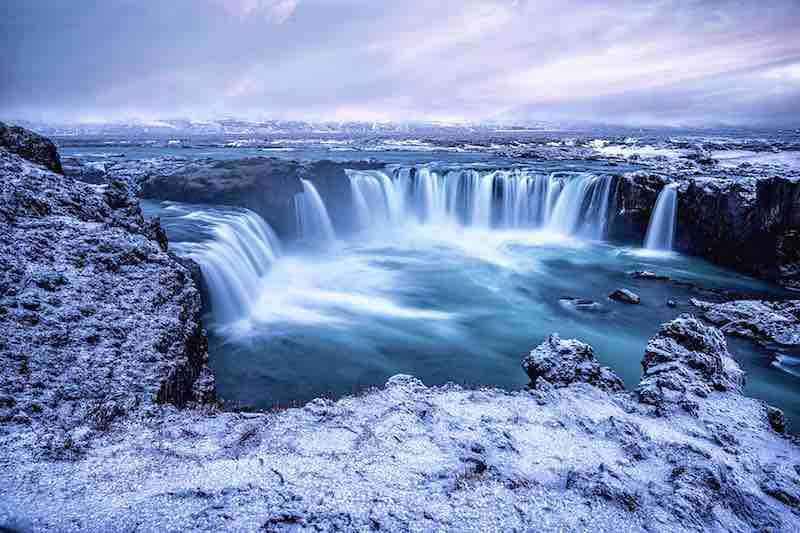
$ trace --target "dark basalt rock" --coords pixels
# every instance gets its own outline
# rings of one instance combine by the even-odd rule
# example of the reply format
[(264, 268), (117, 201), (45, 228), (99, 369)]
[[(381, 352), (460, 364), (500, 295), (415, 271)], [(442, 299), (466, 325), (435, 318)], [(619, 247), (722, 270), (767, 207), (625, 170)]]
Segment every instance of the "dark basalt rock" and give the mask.
[(678, 190), (677, 216), (675, 242), (678, 250), (703, 257), (716, 263), (753, 272), (753, 267), (762, 261), (757, 258), (761, 244), (753, 239), (758, 232), (757, 224), (753, 217), (756, 200), (756, 181), (752, 179), (733, 180), (727, 179), (704, 179), (700, 178), (691, 180)]
[(57, 149), (51, 140), (18, 126), (10, 126), (0, 122), (0, 147), (25, 159), (40, 165), (56, 173), (63, 174), (63, 170)]
[(670, 182), (669, 178), (662, 175), (643, 172), (635, 172), (616, 177), (613, 201), (614, 210), (610, 217), (608, 225), (608, 238), (612, 240), (639, 244), (643, 242), (651, 215), (656, 203), (658, 195), (663, 187)]
[(624, 385), (620, 378), (609, 369), (600, 365), (596, 360), (591, 346), (574, 339), (566, 340), (560, 339), (557, 334), (553, 334), (523, 359), (522, 366), (530, 379), (532, 388), (539, 388), (549, 386), (564, 387), (577, 382), (588, 383), (604, 390), (611, 391), (624, 391)]
[(104, 164), (100, 163), (86, 163), (75, 157), (63, 157), (62, 163), (64, 174), (78, 180), (94, 184), (103, 184), (107, 182), (109, 177)]
[[(677, 216), (675, 246), (678, 251), (699, 256), (719, 264), (791, 287), (800, 287), (800, 179), (793, 177), (747, 177), (736, 179), (717, 177), (685, 177), (678, 191)], [(637, 172), (618, 177), (614, 197), (615, 210), (609, 221), (609, 239), (638, 244), (643, 241), (649, 221), (660, 191), (671, 179), (662, 175)]]
[(295, 195), (302, 192), (301, 178), (312, 182), (325, 201), (333, 223), (337, 231), (349, 231), (352, 227), (352, 201), (350, 184), (345, 172), (346, 168), (358, 169), (383, 168), (381, 164), (358, 162), (338, 163), (327, 161), (303, 163), (272, 158), (248, 158), (229, 161), (198, 161), (185, 164), (176, 168), (169, 166), (168, 171), (161, 173), (156, 168), (140, 179), (140, 196), (144, 198), (195, 203), (211, 203), (246, 207), (261, 215), (282, 238), (291, 238), (297, 235), (295, 206), (294, 201)]
[(713, 390), (741, 392), (744, 385), (744, 374), (729, 354), (724, 337), (718, 329), (705, 325), (692, 315), (685, 314), (672, 321), (662, 325), (657, 335), (649, 341), (642, 362), (643, 376), (636, 390), (640, 402), (656, 406), (659, 412), (667, 412), (677, 405), (693, 414), (697, 411), (697, 398), (706, 398)]

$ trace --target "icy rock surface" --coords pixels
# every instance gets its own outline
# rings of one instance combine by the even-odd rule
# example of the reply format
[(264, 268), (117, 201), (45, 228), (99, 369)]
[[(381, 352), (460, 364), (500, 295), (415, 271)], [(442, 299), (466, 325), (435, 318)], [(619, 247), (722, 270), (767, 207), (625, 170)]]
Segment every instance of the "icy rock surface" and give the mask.
[(732, 302), (718, 303), (712, 303), (697, 301), (697, 305), (701, 308), (703, 318), (721, 329), (724, 333), (759, 341), (787, 346), (800, 346), (800, 301), (773, 302), (753, 300), (741, 300)]
[(673, 406), (679, 406), (693, 414), (698, 412), (697, 398), (707, 398), (713, 390), (741, 392), (744, 385), (744, 374), (730, 355), (723, 335), (715, 328), (707, 326), (691, 315), (684, 315), (662, 326), (657, 335), (649, 341), (642, 361), (643, 377), (635, 392), (641, 402), (656, 406), (659, 412), (669, 411)]
[[(187, 269), (166, 252), (166, 240), (157, 222), (145, 222), (137, 203), (120, 181), (98, 188), (51, 172), (6, 151), (0, 149), (0, 425), (0, 434), (8, 435), (32, 426), (45, 428), (38, 448), (71, 454), (75, 440), (70, 433), (103, 428), (127, 411), (156, 402), (173, 402), (180, 405), (198, 398), (213, 399), (213, 380), (207, 367), (206, 337), (200, 323), (200, 297)], [(203, 375), (203, 389), (194, 389), (195, 382)]]
[(10, 126), (0, 122), (0, 148), (33, 162), (59, 174), (63, 172), (62, 166), (58, 152), (52, 141), (29, 130), (16, 126)]
[[(429, 388), (411, 376), (396, 375), (381, 389), (334, 402), (318, 399), (302, 407), (270, 414), (203, 412), (156, 405), (113, 423), (104, 431), (84, 431), (72, 455), (56, 458), (39, 454), (35, 445), (37, 432), (26, 426), (0, 437), (0, 526), (59, 531), (141, 530), (394, 531), (512, 531), (543, 530), (642, 531), (663, 530), (788, 531), (800, 528), (800, 449), (788, 438), (771, 431), (764, 404), (739, 394), (719, 331), (686, 316), (665, 325), (653, 344), (679, 351), (671, 369), (661, 369), (660, 378), (681, 381), (691, 371), (696, 385), (705, 384), (704, 395), (695, 396), (693, 414), (677, 409), (657, 413), (630, 393), (606, 391), (578, 380), (569, 385), (511, 393), (494, 389), (469, 390), (453, 385)], [(538, 351), (538, 358), (573, 359), (592, 362), (588, 345), (551, 337)], [(688, 368), (703, 354), (708, 358), (697, 371)]]
[(535, 388), (546, 388), (548, 385), (562, 387), (579, 382), (588, 383), (597, 387), (611, 392), (624, 390), (624, 385), (620, 378), (606, 367), (601, 367), (596, 360), (591, 346), (575, 339), (561, 340), (558, 335), (552, 334), (549, 339), (530, 352), (523, 360), (522, 365), (531, 381), (531, 386)]

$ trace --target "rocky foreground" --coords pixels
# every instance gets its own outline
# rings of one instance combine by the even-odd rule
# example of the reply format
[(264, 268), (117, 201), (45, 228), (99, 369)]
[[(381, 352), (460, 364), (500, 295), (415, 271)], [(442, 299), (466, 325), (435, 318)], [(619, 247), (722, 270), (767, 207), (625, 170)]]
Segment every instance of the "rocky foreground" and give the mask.
[(512, 393), (495, 389), (468, 390), (453, 385), (429, 389), (411, 376), (393, 376), (383, 389), (333, 402), (318, 399), (301, 408), (270, 414), (228, 413), (150, 405), (98, 429), (90, 419), (70, 430), (58, 451), (40, 444), (40, 430), (30, 425), (6, 425), (1, 439), (0, 525), (13, 530), (101, 531), (262, 530), (514, 531), (574, 529), (604, 531), (672, 530), (791, 531), (800, 527), (800, 448), (782, 432), (782, 414), (740, 393), (743, 375), (729, 355), (721, 333), (687, 316), (664, 325), (646, 349), (643, 380), (634, 392), (623, 392), (619, 378), (597, 364), (589, 345), (553, 336), (524, 360), (534, 385), (531, 390)]
[[(458, 386), (427, 387), (411, 376), (395, 376), (382, 388), (336, 401), (316, 400), (301, 408), (271, 413), (222, 412), (217, 409), (200, 316), (200, 300), (191, 266), (170, 254), (159, 225), (144, 220), (137, 203), (122, 182), (96, 187), (58, 174), (0, 148), (0, 531), (171, 531), (202, 530), (287, 531), (380, 530), (511, 531), (568, 529), (610, 531), (714, 530), (721, 531), (800, 531), (800, 447), (786, 433), (782, 412), (741, 394), (744, 378), (719, 329), (687, 314), (663, 325), (644, 351), (642, 381), (630, 392), (613, 372), (599, 365), (590, 345), (552, 335), (521, 362), (532, 384), (527, 391), (469, 390)], [(731, 303), (724, 307), (696, 302), (699, 315), (729, 331), (751, 332), (760, 339), (797, 339), (797, 304)]]

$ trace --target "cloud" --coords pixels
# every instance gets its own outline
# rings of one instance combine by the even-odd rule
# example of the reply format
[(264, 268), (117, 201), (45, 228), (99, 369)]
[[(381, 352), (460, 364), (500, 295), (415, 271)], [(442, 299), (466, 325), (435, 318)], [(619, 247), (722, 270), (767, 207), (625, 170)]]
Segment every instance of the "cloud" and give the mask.
[(242, 19), (255, 16), (260, 17), (269, 22), (277, 24), (281, 24), (290, 18), (296, 9), (300, 0), (212, 0), (222, 7), (224, 11), (230, 15), (236, 16)]
[(796, 100), (800, 42), (795, 35), (800, 23), (800, 4), (794, 0), (773, 0), (756, 4), (742, 0), (609, 0), (591, 3), (575, 0), (301, 0), (170, 0), (77, 0), (68, 4), (43, 0), (10, 3), (7, 17), (0, 17), (0, 33), (7, 36), (4, 64), (5, 83), (0, 86), (0, 115), (23, 117), (130, 116), (213, 118), (222, 115), (301, 119), (334, 118), (479, 120), (488, 118), (533, 119), (542, 116), (620, 120), (644, 119), (673, 122), (690, 115), (708, 120), (771, 121)]

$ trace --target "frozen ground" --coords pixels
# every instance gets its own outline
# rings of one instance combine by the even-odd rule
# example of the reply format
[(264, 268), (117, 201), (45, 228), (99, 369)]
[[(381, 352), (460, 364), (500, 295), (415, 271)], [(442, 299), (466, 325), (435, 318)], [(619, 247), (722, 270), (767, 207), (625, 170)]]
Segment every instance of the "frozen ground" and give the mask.
[(467, 390), (457, 386), (427, 388), (411, 376), (394, 376), (384, 388), (334, 402), (317, 399), (304, 407), (268, 414), (217, 412), (152, 406), (102, 432), (83, 425), (64, 433), (50, 434), (20, 427), (1, 436), (0, 525), (13, 530), (94, 531), (272, 530), (277, 531), (383, 530), (394, 531), (523, 531), (527, 530), (656, 531), (675, 530), (788, 531), (800, 528), (800, 450), (790, 439), (775, 431), (781, 424), (779, 413), (737, 392), (740, 373), (728, 356), (720, 333), (686, 317), (666, 325), (648, 347), (646, 378), (635, 392), (607, 392), (582, 380), (613, 391), (607, 372), (599, 368), (586, 344), (548, 340), (536, 352), (537, 389), (514, 393), (494, 389)]

